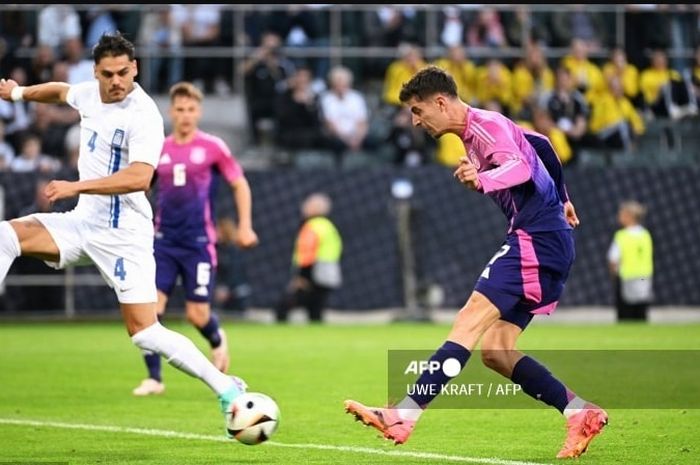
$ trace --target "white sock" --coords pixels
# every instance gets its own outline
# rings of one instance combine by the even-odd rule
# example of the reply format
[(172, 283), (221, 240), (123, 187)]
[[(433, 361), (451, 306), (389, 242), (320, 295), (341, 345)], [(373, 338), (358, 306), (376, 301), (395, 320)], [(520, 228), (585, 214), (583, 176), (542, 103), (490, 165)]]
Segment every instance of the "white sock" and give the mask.
[(580, 398), (581, 397), (576, 396), (568, 403), (563, 412), (564, 415), (567, 419), (576, 414), (580, 412), (584, 409), (586, 402), (585, 400)]
[(157, 322), (132, 336), (132, 342), (139, 348), (157, 353), (164, 357), (168, 363), (182, 371), (205, 382), (216, 394), (220, 395), (227, 391), (235, 384), (232, 378), (218, 370), (194, 344), (186, 337), (161, 325)]
[(420, 407), (410, 396), (406, 396), (395, 408), (398, 410), (398, 414), (401, 419), (413, 421), (417, 421), (420, 417), (423, 411)]
[(4, 282), (6, 276), (14, 260), (22, 254), (18, 237), (13, 227), (6, 221), (2, 221), (0, 224), (0, 283)]

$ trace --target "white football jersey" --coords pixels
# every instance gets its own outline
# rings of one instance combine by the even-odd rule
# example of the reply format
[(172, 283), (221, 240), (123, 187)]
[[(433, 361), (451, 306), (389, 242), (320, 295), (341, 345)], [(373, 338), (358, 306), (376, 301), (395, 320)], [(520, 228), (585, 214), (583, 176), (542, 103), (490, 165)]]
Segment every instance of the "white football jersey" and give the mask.
[[(164, 141), (164, 126), (163, 119), (155, 103), (138, 84), (134, 82), (134, 88), (122, 102), (105, 104), (100, 100), (98, 80), (71, 85), (67, 95), (67, 103), (79, 111), (81, 119), (81, 133), (78, 166), (80, 180), (90, 180), (109, 176), (135, 162), (143, 162), (156, 168)], [(143, 227), (146, 221), (152, 225), (152, 207), (142, 191), (119, 195), (81, 194), (75, 210), (88, 221), (105, 227), (131, 229)]]

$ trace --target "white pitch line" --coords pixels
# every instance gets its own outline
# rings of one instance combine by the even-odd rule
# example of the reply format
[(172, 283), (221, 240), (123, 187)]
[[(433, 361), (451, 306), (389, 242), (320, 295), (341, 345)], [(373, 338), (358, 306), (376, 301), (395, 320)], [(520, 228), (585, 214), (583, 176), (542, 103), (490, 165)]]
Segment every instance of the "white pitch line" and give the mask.
[[(275, 441), (267, 441), (264, 445), (269, 446), (302, 449), (312, 449), (398, 457), (414, 458), (430, 460), (480, 464), (487, 465), (547, 465), (542, 463), (518, 461), (494, 458), (483, 458), (449, 455), (435, 453), (386, 450), (364, 447), (311, 444), (280, 443)], [(220, 442), (232, 442), (232, 440), (222, 436), (205, 435), (164, 430), (127, 427), (46, 421), (25, 420), (5, 418), (0, 418), (0, 424), (24, 426), (47, 427), (118, 433), (129, 433), (149, 436)]]

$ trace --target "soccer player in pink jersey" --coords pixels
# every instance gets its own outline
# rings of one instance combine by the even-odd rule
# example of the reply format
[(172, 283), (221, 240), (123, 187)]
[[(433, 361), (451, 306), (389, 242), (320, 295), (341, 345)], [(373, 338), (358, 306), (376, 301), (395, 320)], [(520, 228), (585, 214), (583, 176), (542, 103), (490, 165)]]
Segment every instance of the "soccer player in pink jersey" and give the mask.
[(412, 112), (414, 125), (422, 128), (436, 139), (449, 132), (461, 136), (467, 151), (454, 173), (460, 183), (493, 199), (508, 219), (509, 226), (504, 243), (488, 263), (477, 281), (473, 292), (457, 315), (446, 341), (429, 359), (440, 364), (449, 359), (457, 359), (460, 370), (433, 370), (423, 372), (415, 383), (414, 393), (407, 396), (395, 406), (385, 408), (369, 407), (351, 399), (345, 402), (346, 411), (382, 432), (384, 437), (400, 444), (408, 439), (419, 417), (445, 385), (462, 370), (476, 346), (481, 340), (482, 358), (485, 365), (520, 385), (525, 393), (559, 410), (567, 420), (567, 438), (557, 458), (579, 457), (607, 423), (608, 415), (603, 409), (579, 397), (534, 359), (516, 350), (516, 341), (535, 314), (551, 314), (556, 307), (575, 257), (573, 229), (580, 223), (565, 186), (560, 162), (548, 139), (543, 135), (521, 128), (500, 113), (471, 107), (458, 97), (455, 81), (448, 73), (436, 67), (428, 67), (415, 74), (402, 88), (400, 99)]
[[(252, 248), (259, 241), (252, 225), (250, 188), (240, 165), (221, 139), (197, 129), (202, 113), (201, 105), (203, 98), (202, 92), (189, 82), (179, 82), (170, 89), (170, 116), (174, 132), (165, 139), (157, 168), (158, 192), (156, 204), (154, 252), (156, 261), (157, 311), (159, 316), (164, 313), (168, 299), (176, 283), (177, 277), (181, 276), (186, 298), (186, 317), (208, 341), (212, 350), (212, 361), (219, 370), (225, 373), (230, 365), (226, 336), (210, 306), (217, 261), (214, 216), (214, 201), (219, 176), (223, 178), (233, 191), (238, 220), (235, 242), (240, 248)], [(142, 396), (163, 393), (165, 386), (162, 381), (160, 356), (155, 352), (143, 351), (149, 375), (133, 391), (134, 395)]]

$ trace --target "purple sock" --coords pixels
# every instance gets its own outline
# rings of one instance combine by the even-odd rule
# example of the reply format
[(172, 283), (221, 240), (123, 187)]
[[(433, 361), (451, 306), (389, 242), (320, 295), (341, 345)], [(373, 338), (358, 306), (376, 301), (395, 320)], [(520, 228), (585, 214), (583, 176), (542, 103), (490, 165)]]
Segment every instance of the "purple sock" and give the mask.
[(221, 337), (219, 333), (219, 325), (218, 318), (212, 313), (208, 322), (202, 327), (198, 329), (204, 338), (208, 340), (212, 348), (216, 348), (220, 346), (221, 342)]
[(156, 381), (161, 382), (161, 364), (160, 355), (156, 353), (150, 353), (144, 355), (144, 359), (149, 373), (149, 378), (155, 379)]
[(524, 356), (518, 361), (513, 369), (511, 380), (522, 387), (523, 391), (532, 397), (556, 408), (563, 413), (570, 399), (576, 396), (554, 377), (548, 369), (529, 356)]
[[(431, 372), (427, 370), (423, 372), (416, 382), (413, 388), (413, 392), (410, 396), (421, 408), (425, 409), (428, 405), (440, 392), (443, 387), (464, 368), (471, 354), (469, 350), (461, 345), (451, 341), (447, 341), (431, 356), (430, 361), (436, 361), (440, 363), (441, 368)], [(444, 366), (445, 359), (455, 359), (459, 362), (459, 366), (448, 364), (448, 369), (449, 375), (445, 373)]]
[[(144, 360), (148, 370), (149, 378), (153, 379), (159, 382), (163, 381), (162, 380), (161, 373), (161, 364), (160, 355), (156, 353), (149, 353), (144, 355)], [(157, 315), (157, 319), (160, 324), (163, 323), (162, 319), (162, 315)]]

